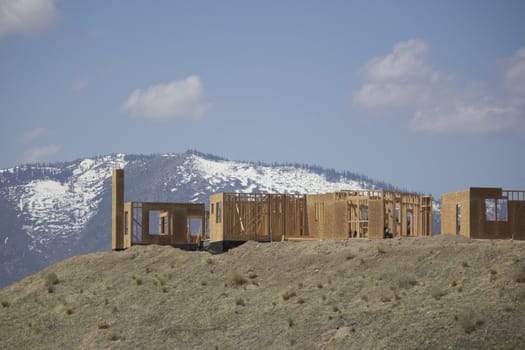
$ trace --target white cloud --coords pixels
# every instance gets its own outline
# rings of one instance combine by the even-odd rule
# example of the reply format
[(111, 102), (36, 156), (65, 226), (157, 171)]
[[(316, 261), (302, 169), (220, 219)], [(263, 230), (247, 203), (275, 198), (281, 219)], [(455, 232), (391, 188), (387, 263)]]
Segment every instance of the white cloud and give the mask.
[(0, 0), (0, 39), (9, 35), (18, 33), (27, 35), (36, 33), (53, 24), (59, 18), (59, 13), (56, 7), (57, 0)]
[(27, 150), (23, 153), (22, 160), (27, 163), (30, 163), (38, 161), (44, 160), (48, 157), (57, 153), (62, 149), (61, 145), (52, 144), (48, 145), (42, 146), (32, 148)]
[(391, 53), (383, 57), (376, 57), (370, 60), (363, 68), (360, 73), (364, 80), (363, 86), (353, 96), (353, 104), (361, 108), (381, 110), (393, 107), (397, 108), (424, 103), (435, 88), (445, 80), (445, 75), (431, 68), (423, 61), (429, 50), (429, 45), (422, 39), (413, 39), (398, 43), (394, 46)]
[(24, 144), (28, 143), (32, 141), (47, 131), (45, 128), (44, 128), (38, 127), (40, 128), (35, 128), (27, 131), (20, 136), (16, 141), (20, 144)]
[(410, 125), (413, 130), (418, 131), (424, 131), (448, 133), (479, 134), (515, 133), (519, 135), (525, 132), (525, 119), (518, 109), (512, 107), (488, 105), (480, 105), (473, 104), (469, 105), (462, 105), (446, 110), (439, 108), (420, 110), (416, 111)]
[(199, 119), (203, 117), (211, 106), (205, 101), (203, 88), (199, 76), (190, 76), (186, 79), (163, 84), (154, 85), (143, 91), (139, 89), (134, 90), (128, 98), (122, 105), (122, 110), (128, 112), (131, 117), (159, 120), (188, 119)]
[(383, 57), (378, 57), (374, 58), (367, 63), (363, 69), (362, 73), (365, 79), (371, 81), (405, 81), (411, 78), (417, 78), (426, 76), (431, 73), (430, 69), (423, 63), (423, 58), (430, 49), (426, 41), (419, 39), (412, 39), (410, 40), (401, 42), (395, 45), (391, 53)]
[(380, 110), (391, 108), (398, 108), (417, 103), (424, 98), (426, 88), (423, 84), (386, 82), (382, 83), (365, 83), (360, 90), (355, 93), (353, 97), (353, 102), (358, 106), (364, 108)]
[(467, 88), (460, 88), (451, 76), (431, 68), (425, 61), (425, 57), (429, 50), (429, 46), (424, 40), (414, 39), (396, 44), (387, 56), (372, 58), (360, 71), (363, 81), (361, 88), (353, 94), (353, 105), (360, 108), (365, 115), (376, 116), (380, 113), (386, 117), (394, 109), (398, 110), (397, 114), (407, 114), (411, 116), (409, 127), (413, 130), (439, 133), (494, 134), (500, 133), (525, 135), (525, 112), (522, 105), (525, 101), (525, 48), (519, 49), (516, 54), (503, 61), (502, 79), (505, 91), (487, 91), (474, 82)]

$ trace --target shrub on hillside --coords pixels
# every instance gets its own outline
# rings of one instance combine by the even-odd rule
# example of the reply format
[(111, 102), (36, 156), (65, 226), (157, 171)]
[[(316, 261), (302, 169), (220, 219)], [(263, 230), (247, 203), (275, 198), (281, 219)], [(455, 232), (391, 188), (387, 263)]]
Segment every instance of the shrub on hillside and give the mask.
[(465, 333), (469, 334), (475, 331), (485, 323), (472, 309), (467, 309), (460, 313), (457, 317), (459, 324), (465, 332)]
[(46, 274), (44, 278), (45, 280), (46, 286), (48, 286), (57, 285), (59, 282), (57, 275), (53, 272), (50, 273)]
[(287, 289), (280, 292), (280, 295), (282, 299), (286, 301), (287, 300), (297, 295), (295, 291), (291, 289)]
[(102, 319), (97, 322), (97, 328), (100, 329), (107, 329), (109, 326), (108, 322), (106, 320)]
[(417, 285), (418, 283), (415, 277), (413, 276), (409, 276), (403, 275), (405, 276), (401, 276), (398, 281), (398, 284), (400, 288), (408, 289), (412, 287)]
[(229, 275), (228, 281), (229, 285), (234, 286), (240, 286), (246, 283), (247, 283), (247, 279), (242, 275), (239, 273), (235, 271)]

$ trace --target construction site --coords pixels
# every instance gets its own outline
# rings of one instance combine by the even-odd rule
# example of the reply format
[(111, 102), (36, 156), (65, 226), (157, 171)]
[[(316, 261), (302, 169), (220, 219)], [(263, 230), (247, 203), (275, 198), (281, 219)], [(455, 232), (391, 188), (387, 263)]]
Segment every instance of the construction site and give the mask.
[[(215, 252), (221, 252), (249, 241), (265, 242), (299, 240), (335, 240), (369, 238), (375, 239), (432, 235), (432, 197), (410, 193), (384, 190), (349, 190), (320, 194), (219, 193), (210, 195), (208, 211), (203, 203), (124, 202), (124, 173), (122, 169), (113, 170), (112, 185), (112, 249), (117, 250), (127, 249), (134, 245), (149, 244), (170, 245), (186, 249), (209, 249)], [(497, 188), (470, 188), (469, 190), (446, 194), (441, 197), (441, 233), (487, 239), (525, 239), (525, 191), (514, 191)]]

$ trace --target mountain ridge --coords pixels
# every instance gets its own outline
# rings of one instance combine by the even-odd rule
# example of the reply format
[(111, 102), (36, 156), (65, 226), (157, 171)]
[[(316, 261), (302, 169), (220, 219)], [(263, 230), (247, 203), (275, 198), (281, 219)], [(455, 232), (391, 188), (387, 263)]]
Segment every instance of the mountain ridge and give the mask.
[(397, 190), (395, 186), (347, 171), (343, 172), (305, 164), (287, 163), (241, 162), (192, 150), (182, 153), (143, 155), (127, 155), (116, 153), (71, 161), (41, 164), (28, 164), (0, 170), (0, 206), (3, 224), (0, 230), (0, 262), (2, 262), (0, 286), (4, 286), (28, 274), (67, 257), (74, 255), (110, 249), (111, 235), (111, 169), (125, 168), (125, 201), (208, 202), (210, 194), (216, 192), (323, 193), (346, 189), (372, 189), (383, 188)]

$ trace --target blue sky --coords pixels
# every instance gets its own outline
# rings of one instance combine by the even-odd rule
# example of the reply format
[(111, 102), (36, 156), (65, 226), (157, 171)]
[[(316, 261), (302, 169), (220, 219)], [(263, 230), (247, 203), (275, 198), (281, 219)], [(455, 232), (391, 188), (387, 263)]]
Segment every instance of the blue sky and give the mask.
[(412, 190), (439, 195), (473, 186), (492, 186), (525, 189), (525, 1), (113, 1), (0, 0), (0, 169), (28, 162), (49, 162), (112, 153), (169, 153), (195, 149), (237, 160), (298, 162), (357, 172)]

